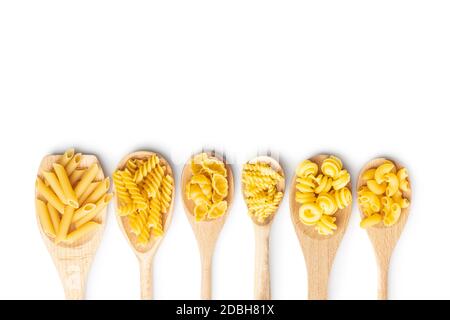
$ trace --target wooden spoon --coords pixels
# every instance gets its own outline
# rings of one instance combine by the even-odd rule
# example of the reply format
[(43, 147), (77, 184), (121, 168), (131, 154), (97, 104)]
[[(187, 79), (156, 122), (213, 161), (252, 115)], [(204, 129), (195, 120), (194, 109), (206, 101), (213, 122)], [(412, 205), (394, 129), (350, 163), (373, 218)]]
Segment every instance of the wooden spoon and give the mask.
[[(397, 223), (390, 227), (386, 227), (381, 223), (367, 229), (367, 232), (374, 248), (378, 266), (378, 297), (380, 300), (384, 300), (388, 299), (388, 276), (390, 260), (394, 249), (401, 235), (409, 215), (410, 207), (403, 209), (400, 217)], [(387, 161), (391, 161), (396, 166), (397, 170), (404, 167), (392, 160), (388, 160), (384, 158), (378, 158), (371, 161), (364, 166), (361, 171), (358, 180), (357, 189), (359, 190), (366, 183), (362, 176), (367, 170), (376, 168)], [(403, 196), (411, 202), (411, 191), (407, 192), (403, 192)], [(362, 208), (358, 204), (361, 216), (364, 217)]]
[[(97, 229), (87, 234), (75, 242), (70, 244), (63, 242), (57, 244), (44, 232), (38, 217), (37, 218), (40, 232), (46, 246), (55, 264), (61, 279), (64, 288), (66, 299), (75, 300), (80, 300), (85, 298), (85, 288), (91, 264), (101, 240), (106, 221), (107, 207), (101, 211), (95, 220), (102, 225)], [(93, 155), (83, 155), (79, 167), (86, 168), (95, 163), (99, 164), (99, 170), (95, 180), (104, 180), (104, 174), (97, 158)], [(38, 176), (43, 180), (43, 171), (52, 171), (52, 164), (58, 161), (60, 157), (59, 155), (50, 155), (43, 158), (38, 171)], [(39, 194), (36, 190), (36, 196), (39, 197)]]
[[(147, 246), (143, 247), (137, 245), (137, 237), (131, 232), (131, 228), (129, 224), (128, 217), (116, 215), (119, 226), (136, 256), (139, 262), (140, 268), (141, 300), (151, 300), (153, 297), (153, 287), (152, 283), (153, 277), (153, 259), (170, 224), (172, 218), (174, 199), (174, 194), (173, 192), (170, 206), (167, 212), (163, 218), (163, 225), (164, 235), (155, 239), (152, 235)], [(118, 170), (123, 170), (125, 167), (129, 159), (140, 159), (144, 160), (155, 154), (160, 159), (160, 164), (166, 166), (166, 173), (173, 177), (173, 172), (171, 167), (167, 160), (157, 153), (148, 151), (140, 151), (129, 154), (122, 159), (117, 167)], [(116, 196), (114, 201), (117, 211), (118, 209), (118, 200)], [(116, 195), (115, 187), (114, 188), (114, 194)], [(174, 192), (175, 190), (175, 181), (174, 183)]]
[[(277, 212), (276, 211), (266, 219), (265, 223), (260, 223), (254, 216), (250, 215), (251, 218), (254, 224), (255, 236), (255, 267), (254, 290), (255, 300), (271, 300), (270, 277), (270, 267), (269, 248), (270, 232), (273, 220)], [(248, 162), (251, 163), (267, 163), (277, 172), (283, 177), (285, 176), (282, 168), (276, 160), (268, 156), (259, 156)], [(284, 179), (277, 184), (277, 191), (285, 193), (285, 179)], [(244, 185), (242, 182), (242, 192), (244, 195)]]
[(234, 191), (234, 183), (232, 170), (230, 166), (213, 152), (206, 153), (224, 162), (227, 171), (228, 189), (228, 195), (225, 199), (228, 203), (228, 208), (224, 215), (216, 219), (197, 222), (194, 215), (194, 202), (186, 198), (186, 186), (192, 176), (190, 161), (188, 161), (184, 167), (181, 180), (182, 188), (182, 198), (186, 214), (195, 235), (198, 245), (200, 253), (202, 271), (201, 290), (201, 298), (204, 300), (210, 300), (212, 297), (212, 286), (211, 281), (212, 271), (212, 259), (216, 243), (221, 230), (226, 220), (233, 199)]
[[(307, 268), (308, 278), (308, 298), (311, 300), (326, 300), (328, 297), (328, 281), (333, 262), (340, 243), (347, 227), (352, 208), (351, 204), (344, 209), (337, 211), (335, 215), (337, 228), (333, 235), (325, 236), (318, 234), (314, 227), (304, 225), (299, 218), (299, 209), (301, 204), (297, 203), (295, 198), (296, 190), (296, 177), (294, 177), (291, 187), (290, 200), (291, 218), (303, 252)], [(316, 163), (320, 168), (323, 161), (330, 156), (327, 155), (318, 155), (308, 160)], [(351, 191), (351, 182), (347, 186)]]

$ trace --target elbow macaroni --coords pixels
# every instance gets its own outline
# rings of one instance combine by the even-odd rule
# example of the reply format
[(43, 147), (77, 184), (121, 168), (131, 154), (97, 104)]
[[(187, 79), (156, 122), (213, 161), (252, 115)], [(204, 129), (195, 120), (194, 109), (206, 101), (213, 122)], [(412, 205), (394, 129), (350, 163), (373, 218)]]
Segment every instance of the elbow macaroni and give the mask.
[[(77, 155), (73, 149), (69, 149), (52, 165), (53, 171), (43, 171), (41, 176), (37, 177), (36, 184), (37, 195), (36, 204), (39, 221), (45, 234), (46, 234), (56, 243), (64, 242), (68, 243), (72, 243), (86, 235), (101, 225), (98, 215), (105, 208), (111, 197), (108, 192), (109, 188), (109, 178), (99, 181), (95, 181), (100, 167), (95, 163), (88, 168), (80, 168), (81, 161), (83, 156), (79, 152)], [(97, 207), (96, 199), (105, 198), (106, 201), (102, 207)], [(70, 179), (72, 174), (76, 174), (75, 178)], [(88, 188), (92, 185), (99, 188)]]
[(384, 226), (388, 227), (397, 223), (401, 215), (402, 209), (408, 208), (410, 204), (404, 193), (410, 191), (408, 175), (406, 168), (397, 169), (395, 165), (391, 161), (387, 161), (376, 168), (370, 169), (362, 174), (362, 178), (365, 182), (358, 192), (358, 202), (365, 217), (359, 225), (363, 228), (368, 228), (383, 222)]
[(248, 212), (250, 216), (254, 218), (260, 223), (265, 223), (276, 211), (285, 193), (278, 191), (277, 187), (280, 182), (284, 181), (284, 177), (272, 168), (270, 164), (261, 162), (255, 163), (248, 163), (244, 165), (242, 178), (244, 198), (249, 210)]
[(165, 216), (172, 202), (174, 186), (174, 180), (167, 168), (156, 154), (153, 154), (146, 159), (129, 159), (126, 164), (124, 170), (116, 170), (113, 174), (113, 180), (115, 187), (115, 194), (117, 198), (118, 212), (119, 216), (126, 217), (132, 233), (136, 236), (136, 242), (138, 246), (144, 247), (148, 244), (152, 237), (156, 238), (161, 237), (164, 233), (164, 226)]
[(227, 199), (229, 190), (227, 175), (227, 171), (224, 162), (216, 158), (205, 153), (200, 153), (192, 158), (190, 162), (190, 166), (192, 173), (192, 177), (185, 186), (186, 198), (194, 203), (194, 214), (196, 222), (216, 219), (224, 215), (228, 207)]
[(315, 230), (321, 235), (332, 235), (337, 228), (335, 216), (339, 209), (343, 209), (350, 205), (352, 201), (352, 195), (350, 189), (347, 188), (351, 178), (349, 172), (343, 168), (341, 160), (334, 156), (330, 156), (322, 162), (320, 169), (317, 164), (309, 160), (304, 161), (296, 168), (296, 192), (295, 196), (296, 202), (300, 204), (299, 214), (299, 218), (302, 223), (307, 226), (314, 226)]

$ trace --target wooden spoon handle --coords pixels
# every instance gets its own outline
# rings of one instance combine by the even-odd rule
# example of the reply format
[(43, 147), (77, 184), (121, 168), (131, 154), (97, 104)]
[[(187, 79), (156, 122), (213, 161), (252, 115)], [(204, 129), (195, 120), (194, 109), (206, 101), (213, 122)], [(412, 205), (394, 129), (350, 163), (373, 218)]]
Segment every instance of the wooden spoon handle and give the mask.
[(328, 274), (322, 273), (321, 272), (322, 276), (312, 275), (310, 274), (308, 278), (308, 299), (311, 300), (327, 300), (328, 298)]
[(270, 230), (270, 226), (263, 226), (255, 225), (255, 273), (254, 294), (256, 300), (270, 300), (271, 298), (270, 279), (269, 246)]
[(383, 259), (379, 258), (378, 261), (378, 299), (381, 300), (387, 300), (388, 298), (388, 283), (389, 263), (389, 259)]
[(81, 260), (69, 259), (60, 263), (56, 265), (64, 288), (65, 296), (67, 300), (83, 300), (85, 297), (85, 291), (86, 279), (87, 273), (89, 269), (89, 264), (86, 260)]
[(201, 278), (201, 299), (204, 300), (211, 300), (212, 298), (212, 254), (202, 254), (201, 259), (201, 265), (202, 269)]
[(140, 261), (140, 273), (141, 295), (141, 299), (144, 300), (152, 300), (153, 298), (153, 259), (143, 259), (141, 260)]
[(308, 279), (308, 300), (324, 300), (328, 299), (328, 281), (332, 263), (334, 258), (334, 254), (330, 255), (330, 247), (321, 243), (325, 240), (313, 240), (311, 239), (307, 246), (303, 248), (307, 267)]

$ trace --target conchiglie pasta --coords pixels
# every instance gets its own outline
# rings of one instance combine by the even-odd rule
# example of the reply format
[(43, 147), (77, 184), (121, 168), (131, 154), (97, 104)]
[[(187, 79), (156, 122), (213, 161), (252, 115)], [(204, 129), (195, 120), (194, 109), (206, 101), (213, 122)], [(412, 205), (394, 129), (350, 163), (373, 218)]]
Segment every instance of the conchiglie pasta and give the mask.
[(341, 160), (334, 156), (330, 156), (323, 161), (320, 167), (315, 163), (309, 160), (302, 161), (296, 170), (296, 189), (295, 198), (296, 202), (300, 204), (299, 213), (299, 219), (304, 225), (314, 227), (317, 233), (324, 236), (332, 235), (337, 229), (336, 221), (339, 217), (335, 216), (339, 210), (346, 208), (351, 204), (352, 200), (351, 192), (348, 188), (351, 178), (349, 172), (343, 168)]
[(185, 186), (186, 198), (194, 203), (194, 215), (197, 222), (208, 220), (216, 219), (222, 216), (226, 211), (228, 207), (228, 203), (225, 199), (227, 198), (229, 190), (227, 175), (227, 171), (224, 162), (206, 153), (200, 153), (192, 158), (189, 165), (192, 173), (192, 176)]
[(369, 169), (362, 174), (363, 183), (358, 192), (358, 202), (364, 216), (360, 224), (361, 228), (368, 228), (383, 223), (384, 226), (389, 227), (395, 225), (401, 217), (402, 209), (408, 208), (410, 204), (404, 193), (409, 192), (409, 185), (408, 174), (406, 168), (401, 168), (397, 169), (394, 163), (390, 161), (386, 161), (377, 167)]

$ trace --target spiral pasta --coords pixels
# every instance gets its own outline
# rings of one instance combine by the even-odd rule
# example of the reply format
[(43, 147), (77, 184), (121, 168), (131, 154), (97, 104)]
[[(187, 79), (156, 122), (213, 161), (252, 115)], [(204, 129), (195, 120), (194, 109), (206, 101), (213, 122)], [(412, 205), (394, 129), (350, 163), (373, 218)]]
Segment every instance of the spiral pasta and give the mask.
[(278, 186), (280, 182), (284, 181), (284, 177), (282, 175), (272, 168), (270, 164), (261, 162), (254, 163), (248, 163), (244, 165), (242, 176), (244, 198), (248, 208), (248, 212), (250, 216), (260, 223), (264, 223), (269, 217), (275, 213), (283, 197), (284, 193), (278, 190), (277, 186)]
[(190, 162), (190, 167), (192, 172), (192, 176), (185, 187), (186, 198), (194, 203), (194, 214), (196, 222), (216, 219), (222, 216), (227, 211), (228, 203), (226, 199), (228, 195), (228, 188), (227, 171), (224, 162), (206, 153), (201, 153), (194, 156)]
[(101, 170), (98, 164), (94, 163), (88, 167), (81, 165), (83, 158), (81, 153), (75, 154), (74, 149), (69, 149), (52, 164), (51, 170), (40, 172), (36, 182), (37, 197), (36, 202), (36, 208), (39, 220), (43, 230), (55, 243), (73, 243), (99, 227), (101, 223), (101, 214), (113, 196), (108, 192), (110, 187), (109, 177), (102, 180), (97, 178)]
[(401, 217), (402, 209), (408, 208), (410, 204), (408, 199), (405, 197), (405, 193), (410, 191), (408, 173), (406, 168), (397, 169), (396, 165), (390, 161), (386, 161), (378, 167), (367, 170), (362, 174), (363, 184), (358, 191), (358, 202), (364, 216), (360, 224), (361, 228), (368, 228), (383, 222), (383, 225), (387, 227), (395, 225)]
[(166, 166), (162, 164), (161, 160), (155, 153), (144, 159), (129, 159), (122, 170), (116, 170), (113, 175), (113, 179), (118, 207), (118, 215), (126, 217), (131, 231), (136, 236), (136, 244), (141, 247), (145, 247), (153, 237), (156, 238), (161, 237), (164, 233), (164, 216), (168, 211), (172, 202), (174, 186), (174, 181)]
[(299, 219), (304, 225), (314, 227), (317, 232), (321, 235), (332, 235), (337, 228), (335, 216), (337, 212), (349, 206), (352, 201), (352, 195), (350, 189), (346, 188), (350, 181), (351, 177), (348, 171), (344, 169), (340, 159), (334, 156), (330, 156), (323, 161), (320, 167), (314, 162), (307, 160), (303, 161), (296, 169), (296, 191), (295, 198), (296, 202), (300, 204), (299, 213)]

